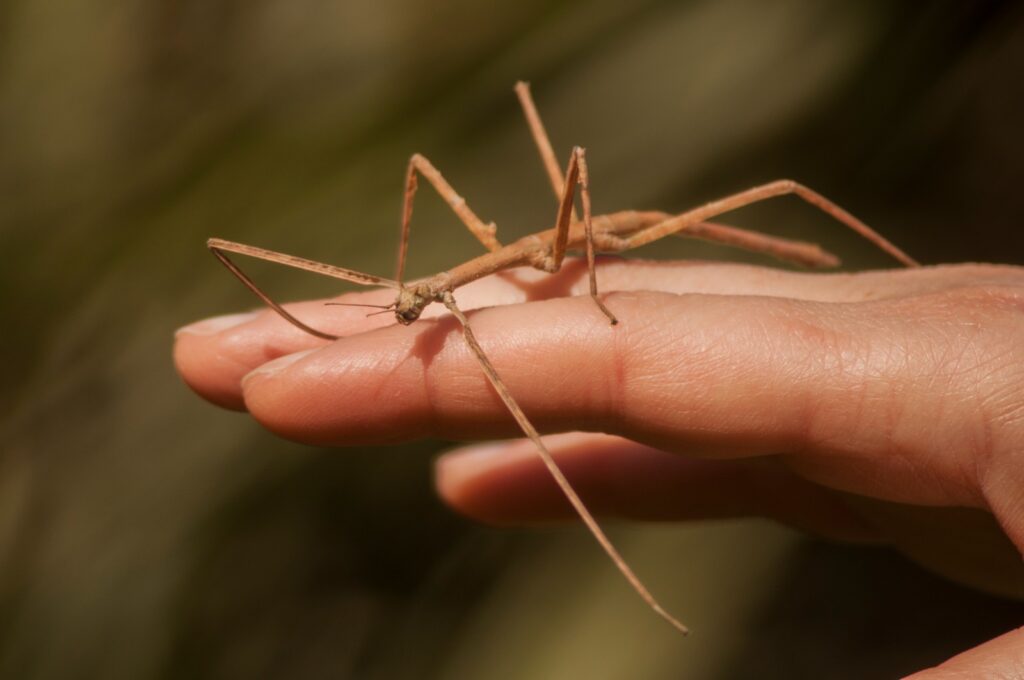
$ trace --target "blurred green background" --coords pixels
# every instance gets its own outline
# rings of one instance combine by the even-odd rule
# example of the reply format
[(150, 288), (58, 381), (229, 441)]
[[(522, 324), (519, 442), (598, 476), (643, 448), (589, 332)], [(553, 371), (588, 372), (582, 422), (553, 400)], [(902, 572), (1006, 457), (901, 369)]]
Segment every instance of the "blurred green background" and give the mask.
[[(0, 675), (12, 678), (887, 678), (935, 662), (1021, 622), (1022, 607), (945, 583), (886, 550), (824, 544), (759, 520), (672, 526), (612, 526), (612, 534), (654, 591), (696, 631), (684, 641), (642, 606), (581, 529), (518, 531), (475, 527), (441, 507), (430, 489), (430, 460), (446, 443), (338, 451), (307, 449), (275, 439), (246, 418), (204, 404), (178, 382), (169, 359), (172, 331), (192, 319), (252, 307), (252, 298), (204, 250), (212, 234), (387, 275), (393, 265), (404, 163), (414, 150), (426, 154), (505, 240), (551, 224), (555, 206), (510, 87), (529, 79), (557, 150), (587, 146), (597, 212), (644, 207), (675, 211), (766, 180), (792, 176), (838, 201), (923, 261), (1024, 261), (1024, 87), (1024, 7), (1013, 3), (848, 1), (545, 2), (242, 0), (5, 0), (0, 6), (0, 294), (4, 316), (0, 410)], [(822, 242), (855, 269), (890, 263), (810, 208), (783, 198), (729, 217), (733, 224)], [(430, 192), (422, 192), (411, 247), (410, 274), (425, 275), (478, 253), (479, 247)], [(269, 266), (251, 270), (285, 300), (328, 294), (336, 284)], [(637, 257), (736, 258), (736, 253), (683, 241), (650, 246)]]

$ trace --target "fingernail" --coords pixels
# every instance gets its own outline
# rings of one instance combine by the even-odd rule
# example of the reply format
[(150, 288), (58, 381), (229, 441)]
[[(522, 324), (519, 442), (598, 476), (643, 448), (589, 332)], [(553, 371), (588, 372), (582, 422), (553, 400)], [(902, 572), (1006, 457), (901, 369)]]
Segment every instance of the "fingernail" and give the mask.
[(283, 356), (263, 364), (247, 374), (242, 379), (243, 387), (247, 381), (255, 377), (263, 377), (275, 374), (281, 371), (290, 365), (314, 352), (320, 348), (315, 348), (297, 352)]
[(183, 334), (204, 335), (211, 335), (242, 324), (255, 318), (260, 312), (255, 311), (251, 312), (232, 314), (213, 317), (179, 328), (175, 333), (175, 337)]

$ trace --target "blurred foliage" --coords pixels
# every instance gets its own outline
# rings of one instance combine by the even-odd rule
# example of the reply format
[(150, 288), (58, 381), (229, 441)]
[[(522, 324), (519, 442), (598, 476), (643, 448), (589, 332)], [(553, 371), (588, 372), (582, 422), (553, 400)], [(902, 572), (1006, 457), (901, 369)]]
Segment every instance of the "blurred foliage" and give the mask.
[[(698, 633), (683, 643), (638, 604), (584, 534), (572, 528), (526, 533), (472, 527), (440, 508), (429, 488), (432, 443), (380, 450), (316, 451), (277, 441), (245, 419), (203, 405), (178, 382), (167, 357), (172, 330), (194, 318), (251, 306), (248, 296), (203, 250), (212, 234), (387, 274), (392, 262), (404, 161), (413, 150), (428, 155), (485, 219), (495, 219), (506, 238), (550, 224), (555, 207), (510, 90), (516, 79), (529, 79), (557, 149), (588, 146), (596, 210), (685, 207), (766, 180), (791, 175), (845, 205), (923, 261), (1022, 261), (1024, 8), (1017, 4), (694, 0), (687, 2), (330, 2), (326, 0), (66, 0), (60, 3), (8, 0), (0, 6), (0, 297), (6, 319), (0, 349), (7, 360), (0, 390), (0, 675), (15, 678), (445, 677), (734, 678), (890, 676), (934, 662), (1019, 622), (1020, 608), (943, 583), (884, 551), (811, 543), (758, 521), (616, 530), (630, 560)], [(851, 236), (796, 202), (781, 200), (738, 213), (736, 224), (820, 241), (856, 268), (889, 264)], [(476, 253), (476, 245), (426, 191), (417, 206), (410, 273), (425, 275)], [(332, 291), (334, 285), (268, 267), (256, 273), (283, 297), (300, 298)], [(714, 246), (679, 243), (651, 247), (640, 256), (735, 258)]]

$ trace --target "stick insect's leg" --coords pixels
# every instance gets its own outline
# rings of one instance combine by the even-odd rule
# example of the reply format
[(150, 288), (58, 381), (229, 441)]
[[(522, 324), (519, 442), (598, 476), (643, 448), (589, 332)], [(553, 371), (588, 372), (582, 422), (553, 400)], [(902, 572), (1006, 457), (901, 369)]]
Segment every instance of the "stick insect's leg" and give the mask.
[(719, 223), (705, 222), (689, 225), (684, 231), (675, 232), (672, 236), (700, 239), (771, 256), (783, 261), (810, 268), (826, 268), (835, 267), (840, 264), (840, 259), (817, 244), (775, 237), (758, 232), (745, 230)]
[(550, 254), (535, 265), (539, 268), (552, 273), (558, 271), (565, 257), (572, 218), (576, 187), (580, 176), (580, 160), (582, 153), (581, 147), (574, 147), (571, 153), (566, 172), (566, 180), (560, 193), (559, 207), (556, 218), (555, 233)]
[(485, 223), (470, 209), (464, 198), (460, 196), (433, 165), (422, 155), (414, 154), (410, 159), (406, 170), (399, 251), (398, 255), (396, 280), (401, 282), (404, 272), (414, 197), (418, 186), (417, 173), (426, 178), (475, 237), (490, 251), (498, 250), (501, 246), (495, 236), (496, 226), (493, 222)]
[(579, 163), (579, 183), (581, 187), (581, 199), (583, 208), (586, 239), (586, 254), (588, 266), (590, 290), (590, 294), (593, 300), (610, 321), (613, 326), (618, 323), (617, 319), (603, 303), (598, 296), (595, 259), (595, 251), (591, 207), (591, 200), (589, 188), (589, 177), (584, 150), (578, 147), (574, 151)]
[(777, 180), (712, 202), (670, 218), (621, 240), (622, 249), (634, 248), (657, 240), (663, 237), (680, 231), (721, 214), (767, 199), (788, 194), (794, 194), (850, 228), (908, 267), (917, 267), (919, 263), (861, 221), (820, 194), (792, 180)]
[[(521, 105), (533, 138), (557, 200), (561, 200), (565, 185), (565, 181), (560, 170), (558, 161), (543, 123), (533, 100), (528, 83), (521, 81), (515, 85), (515, 91)], [(574, 206), (571, 210), (571, 217), (574, 222), (578, 220)]]
[(521, 81), (515, 85), (515, 91), (522, 107), (529, 127), (552, 186), (556, 199), (560, 199), (564, 190), (564, 181), (557, 158), (533, 100), (528, 83)]
[(486, 377), (525, 434), (535, 445), (538, 453), (550, 473), (583, 522), (615, 565), (638, 594), (655, 612), (684, 634), (688, 634), (688, 629), (661, 606), (632, 570), (612, 543), (576, 492), (542, 441), (539, 434), (511, 394), (479, 344), (466, 317), (459, 308), (451, 292), (444, 292), (443, 302), (461, 324), (465, 340), (481, 366)]
[(334, 340), (340, 337), (316, 329), (304, 323), (292, 315), (266, 293), (227, 256), (227, 252), (240, 254), (332, 277), (367, 286), (383, 286), (397, 288), (398, 284), (394, 281), (355, 271), (278, 252), (216, 238), (212, 238), (207, 241), (207, 246), (218, 260), (249, 289), (267, 305), (288, 322), (307, 333), (323, 339)]
[[(687, 233), (677, 235), (701, 238), (767, 254), (783, 260), (810, 267), (833, 267), (839, 264), (839, 260), (816, 245), (791, 241), (715, 223), (698, 223), (687, 227)], [(523, 109), (527, 122), (553, 189), (556, 199), (561, 200), (564, 190), (564, 180), (553, 148), (532, 97), (528, 83), (520, 81), (516, 84), (515, 91)], [(615, 236), (609, 236), (609, 243), (614, 242)], [(572, 221), (578, 221), (573, 211)], [(619, 239), (620, 247), (625, 244)]]
[(574, 147), (571, 154), (556, 220), (555, 235), (550, 253), (539, 258), (533, 265), (538, 268), (550, 272), (558, 271), (565, 257), (571, 223), (572, 209), (577, 183), (582, 187), (582, 195), (588, 267), (590, 278), (590, 295), (599, 308), (608, 318), (613, 325), (617, 323), (617, 319), (598, 298), (597, 292), (593, 230), (590, 208), (590, 199), (585, 150), (580, 147)]
[[(781, 259), (812, 267), (833, 267), (839, 264), (838, 259), (815, 245), (790, 241), (714, 223), (696, 223), (687, 227), (688, 234), (678, 234), (702, 238), (768, 254)], [(515, 91), (523, 109), (527, 122), (556, 197), (560, 200), (564, 191), (564, 181), (553, 148), (532, 97), (528, 83), (520, 81), (515, 85)], [(573, 211), (572, 220), (576, 222), (577, 218)], [(626, 244), (619, 238), (620, 247)]]

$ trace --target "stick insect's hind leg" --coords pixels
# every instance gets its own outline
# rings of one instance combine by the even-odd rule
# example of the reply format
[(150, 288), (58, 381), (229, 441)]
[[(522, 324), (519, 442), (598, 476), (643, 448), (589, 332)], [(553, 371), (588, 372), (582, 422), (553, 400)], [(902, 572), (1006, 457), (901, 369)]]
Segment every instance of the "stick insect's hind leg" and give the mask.
[(495, 236), (496, 226), (493, 222), (485, 223), (471, 210), (466, 202), (444, 178), (428, 159), (417, 153), (411, 157), (406, 169), (400, 240), (397, 262), (396, 280), (402, 282), (405, 265), (414, 197), (418, 186), (417, 173), (425, 177), (475, 237), (490, 251), (498, 250), (501, 246)]
[[(687, 227), (688, 234), (679, 234), (708, 240), (767, 254), (782, 260), (809, 267), (833, 267), (839, 264), (839, 259), (814, 244), (792, 241), (716, 223), (696, 223)], [(532, 97), (528, 83), (520, 81), (516, 84), (515, 91), (523, 109), (528, 125), (557, 200), (561, 200), (564, 189), (564, 180), (549, 138)], [(610, 245), (615, 244), (616, 250), (627, 249), (626, 240), (611, 234), (602, 234), (602, 238)], [(577, 218), (573, 211), (572, 219), (576, 222)]]
[(794, 194), (856, 232), (906, 266), (917, 267), (919, 263), (867, 225), (842, 208), (820, 194), (792, 180), (778, 180), (737, 193), (682, 213), (620, 240), (619, 244), (623, 250), (638, 247), (683, 230), (721, 214), (771, 198), (790, 194)]
[(461, 324), (464, 338), (484, 372), (487, 379), (526, 436), (533, 442), (541, 459), (565, 496), (593, 536), (636, 592), (656, 613), (685, 635), (689, 630), (662, 607), (625, 561), (576, 492), (544, 444), (539, 434), (509, 391), (477, 340), (468, 320), (457, 305), (453, 295), (449, 292), (444, 292), (443, 302)]
[(231, 252), (300, 269), (367, 286), (382, 286), (398, 288), (398, 284), (394, 281), (295, 256), (216, 238), (212, 238), (207, 241), (207, 246), (217, 259), (252, 292), (284, 319), (301, 330), (313, 336), (328, 340), (336, 340), (338, 336), (321, 331), (306, 324), (292, 315), (266, 293), (228, 257), (227, 253)]

